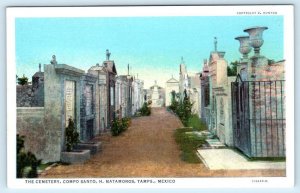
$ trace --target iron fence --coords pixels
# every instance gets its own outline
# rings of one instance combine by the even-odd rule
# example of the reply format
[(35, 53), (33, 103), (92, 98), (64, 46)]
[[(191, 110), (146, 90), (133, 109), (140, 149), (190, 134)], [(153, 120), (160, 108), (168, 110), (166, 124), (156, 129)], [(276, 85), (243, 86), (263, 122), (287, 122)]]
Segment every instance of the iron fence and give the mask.
[(285, 117), (285, 94), (284, 90), (285, 84), (285, 80), (259, 81), (242, 81), (239, 76), (238, 76), (236, 81), (231, 83), (233, 129), (234, 145), (248, 156), (251, 157), (285, 157), (285, 132), (286, 128)]

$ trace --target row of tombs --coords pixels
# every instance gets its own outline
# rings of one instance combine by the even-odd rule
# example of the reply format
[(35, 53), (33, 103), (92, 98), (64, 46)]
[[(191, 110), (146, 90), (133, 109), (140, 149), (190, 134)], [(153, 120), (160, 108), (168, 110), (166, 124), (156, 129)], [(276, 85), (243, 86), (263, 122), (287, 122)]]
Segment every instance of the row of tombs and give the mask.
[(66, 64), (58, 64), (55, 56), (53, 56), (50, 64), (44, 64), (44, 72), (41, 71), (41, 65), (39, 65), (39, 71), (32, 76), (32, 84), (22, 85), (17, 85), (17, 130), (18, 134), (26, 136), (25, 144), (25, 148), (29, 150), (45, 162), (53, 162), (61, 160), (61, 154), (65, 149), (65, 129), (68, 125), (69, 118), (73, 119), (80, 137), (80, 142), (88, 142), (97, 135), (109, 130), (112, 122), (116, 118), (132, 117), (142, 106), (144, 102), (143, 88), (144, 82), (130, 75), (129, 74), (129, 64), (128, 66), (128, 75), (117, 75), (116, 65), (114, 61), (110, 59), (110, 53), (107, 49), (106, 58), (102, 65), (97, 64), (89, 69), (87, 73), (82, 70)]
[[(264, 41), (262, 37), (264, 30), (269, 29), (266, 27), (254, 27), (243, 30), (250, 36), (241, 36), (234, 38), (240, 42), (240, 46), (239, 50), (242, 56), (237, 65), (237, 76), (231, 77), (227, 75), (227, 62), (224, 58), (225, 52), (215, 51), (211, 52), (208, 64), (205, 62), (201, 79), (202, 100), (201, 109), (202, 107), (201, 118), (207, 123), (209, 130), (217, 136), (221, 141), (227, 145), (236, 147), (249, 157), (285, 157), (285, 92), (284, 69), (285, 61), (281, 61), (275, 62), (260, 54), (260, 49)], [(248, 55), (251, 51), (253, 47), (255, 53), (249, 58)]]
[[(192, 111), (200, 117), (207, 125), (209, 131), (223, 143), (227, 146), (237, 148), (249, 157), (285, 157), (285, 130), (286, 126), (285, 119), (285, 83), (284, 76), (285, 72), (284, 68), (285, 64), (284, 60), (276, 62), (260, 54), (260, 49), (264, 42), (263, 37), (263, 32), (269, 28), (266, 27), (254, 27), (243, 30), (250, 35), (239, 36), (235, 38), (240, 44), (239, 50), (243, 57), (237, 61), (237, 75), (229, 76), (227, 72), (228, 70), (228, 63), (224, 57), (226, 52), (217, 50), (217, 40), (215, 37), (214, 50), (210, 54), (209, 59), (204, 59), (202, 72), (193, 75), (188, 74), (183, 59), (180, 65), (179, 81), (173, 78), (166, 82), (166, 106), (170, 106), (172, 99), (172, 92), (178, 93), (181, 101), (187, 94), (193, 105)], [(253, 56), (248, 57), (253, 48), (254, 50)]]

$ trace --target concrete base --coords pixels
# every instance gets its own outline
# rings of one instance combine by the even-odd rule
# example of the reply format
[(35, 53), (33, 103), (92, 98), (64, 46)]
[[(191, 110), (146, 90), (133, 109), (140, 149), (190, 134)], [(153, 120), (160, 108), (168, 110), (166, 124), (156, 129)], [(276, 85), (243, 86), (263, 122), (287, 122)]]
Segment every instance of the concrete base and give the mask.
[(245, 157), (231, 149), (199, 149), (198, 151), (197, 149), (198, 155), (202, 161), (206, 166), (208, 168), (212, 170), (239, 170), (270, 169), (284, 169), (286, 168), (286, 164), (284, 161), (280, 162), (268, 161), (250, 161), (245, 158)]
[(61, 152), (61, 161), (65, 163), (75, 164), (76, 163), (83, 163), (89, 159), (90, 159), (90, 150), (78, 150), (76, 151), (77, 150), (70, 152)]
[(86, 149), (90, 150), (91, 155), (93, 155), (101, 151), (102, 149), (102, 143), (100, 142), (88, 142), (84, 143), (78, 143), (75, 147), (75, 149), (80, 150), (86, 150)]

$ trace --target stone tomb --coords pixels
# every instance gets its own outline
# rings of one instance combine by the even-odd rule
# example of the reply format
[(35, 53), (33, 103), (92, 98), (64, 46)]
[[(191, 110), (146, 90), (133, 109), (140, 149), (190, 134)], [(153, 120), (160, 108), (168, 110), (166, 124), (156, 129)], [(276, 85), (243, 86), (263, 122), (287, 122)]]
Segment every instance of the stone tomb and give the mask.
[(91, 74), (84, 74), (86, 75), (82, 76), (81, 83), (81, 91), (80, 112), (80, 124), (81, 130), (80, 139), (85, 142), (91, 140), (94, 136), (100, 132), (99, 123), (98, 103), (95, 99), (99, 97), (96, 97), (97, 76), (95, 76)]
[(88, 70), (88, 74), (91, 74), (98, 77), (98, 83), (96, 87), (96, 93), (98, 93), (96, 96), (96, 104), (99, 104), (95, 107), (100, 109), (98, 111), (96, 108), (96, 112), (100, 113), (96, 116), (99, 117), (99, 132), (104, 132), (108, 127), (108, 97), (107, 90), (108, 92), (107, 85), (107, 70), (105, 66), (101, 66), (98, 64), (95, 65), (97, 66), (93, 66)]
[(65, 128), (68, 124), (68, 119), (72, 118), (79, 133), (80, 133), (80, 103), (81, 93), (80, 89), (81, 81), (81, 77), (84, 73), (84, 71), (64, 64), (51, 64), (49, 65), (45, 65), (44, 70), (45, 68), (44, 76), (45, 74), (45, 113), (44, 115), (45, 119), (45, 125), (47, 133), (47, 149), (44, 151), (48, 152), (48, 157), (43, 157), (44, 161), (60, 161), (60, 153), (64, 150)]
[(172, 102), (172, 92), (174, 91), (175, 93), (179, 93), (179, 81), (173, 78), (173, 75), (172, 78), (167, 81), (166, 83), (166, 87), (165, 100), (166, 106), (170, 106)]
[(209, 81), (209, 104), (205, 110), (205, 116), (207, 119), (208, 129), (219, 138), (221, 142), (229, 146), (233, 146), (232, 129), (232, 123), (231, 118), (232, 114), (231, 105), (231, 88), (230, 86), (232, 81), (234, 81), (235, 77), (227, 77), (227, 62), (224, 58), (225, 52), (214, 51), (210, 53), (209, 66), (209, 74), (210, 72)]

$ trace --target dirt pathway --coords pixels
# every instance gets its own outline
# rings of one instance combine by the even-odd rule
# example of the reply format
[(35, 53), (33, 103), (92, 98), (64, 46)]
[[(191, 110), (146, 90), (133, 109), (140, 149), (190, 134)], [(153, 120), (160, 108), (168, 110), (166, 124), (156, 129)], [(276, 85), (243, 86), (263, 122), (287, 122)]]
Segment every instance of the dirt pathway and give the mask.
[(132, 119), (132, 126), (126, 131), (118, 137), (112, 137), (107, 133), (95, 139), (102, 141), (103, 147), (103, 151), (93, 156), (89, 161), (84, 164), (64, 165), (60, 165), (53, 168), (44, 173), (41, 177), (61, 178), (74, 177), (72, 178), (81, 177), (181, 177), (204, 176), (284, 176), (286, 172), (281, 170), (273, 171), (269, 170), (227, 171), (223, 170), (215, 171), (210, 171), (202, 164), (190, 164), (183, 162), (180, 158), (180, 151), (174, 139), (174, 130), (182, 125), (178, 118), (164, 109), (166, 108), (156, 108), (152, 110), (152, 115), (148, 117), (141, 117)]

